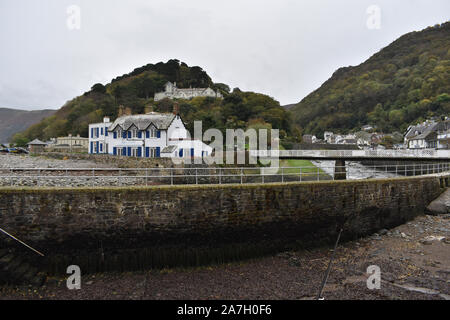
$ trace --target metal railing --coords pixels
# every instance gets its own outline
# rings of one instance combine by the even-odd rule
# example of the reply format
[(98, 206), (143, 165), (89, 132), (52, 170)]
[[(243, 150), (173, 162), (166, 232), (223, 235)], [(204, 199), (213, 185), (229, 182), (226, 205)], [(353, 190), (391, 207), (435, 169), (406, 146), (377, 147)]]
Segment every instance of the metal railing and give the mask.
[(292, 158), (290, 157), (299, 158), (303, 157), (308, 158), (325, 158), (323, 159), (338, 158), (348, 159), (355, 158), (366, 158), (370, 159), (383, 158), (405, 159), (409, 158), (443, 159), (450, 159), (450, 150), (420, 149), (417, 150), (409, 149), (407, 150), (253, 150), (249, 151), (250, 156), (257, 157)]
[(349, 166), (313, 166), (268, 168), (260, 167), (239, 167), (235, 168), (215, 167), (171, 168), (49, 168), (0, 168), (0, 186), (115, 186), (138, 185), (170, 185), (203, 184), (227, 184), (234, 183), (241, 184), (248, 183), (293, 182), (333, 180), (337, 177), (350, 179), (385, 178), (403, 176), (413, 176), (446, 172), (450, 172), (450, 162), (448, 163), (425, 163), (415, 164), (363, 166), (356, 168)]

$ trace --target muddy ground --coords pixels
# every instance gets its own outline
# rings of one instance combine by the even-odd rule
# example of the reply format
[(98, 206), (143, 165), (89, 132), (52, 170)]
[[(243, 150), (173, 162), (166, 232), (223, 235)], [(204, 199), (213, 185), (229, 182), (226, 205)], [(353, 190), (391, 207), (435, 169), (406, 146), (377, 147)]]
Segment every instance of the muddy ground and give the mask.
[[(189, 269), (151, 270), (147, 272), (116, 274), (99, 274), (82, 276), (81, 290), (67, 290), (65, 278), (50, 278), (42, 288), (19, 287), (0, 287), (0, 299), (198, 299), (312, 299), (317, 295), (331, 255), (331, 248), (318, 248), (316, 249), (280, 253), (274, 256), (236, 263)], [(406, 224), (391, 230), (383, 230), (369, 237), (339, 245), (330, 275), (323, 294), (324, 299), (415, 299), (422, 300), (435, 299), (439, 300), (450, 299), (450, 214), (435, 216), (421, 216)], [(381, 289), (368, 290), (366, 282), (367, 276), (366, 270), (369, 265), (378, 265), (381, 270)]]

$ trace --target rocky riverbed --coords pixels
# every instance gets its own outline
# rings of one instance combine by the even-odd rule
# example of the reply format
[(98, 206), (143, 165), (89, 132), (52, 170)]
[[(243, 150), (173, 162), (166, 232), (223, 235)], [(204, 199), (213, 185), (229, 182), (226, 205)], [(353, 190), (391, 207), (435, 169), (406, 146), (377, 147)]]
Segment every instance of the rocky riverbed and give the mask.
[[(82, 275), (81, 290), (67, 290), (65, 278), (50, 278), (42, 288), (20, 287), (0, 287), (0, 299), (135, 299), (276, 299), (313, 299), (318, 293), (322, 279), (327, 268), (332, 250), (327, 247), (307, 250), (284, 252), (273, 256), (230, 264), (209, 266), (192, 269), (168, 269), (134, 273)], [(450, 300), (450, 213), (436, 216), (420, 216), (406, 224), (390, 230), (381, 230), (369, 237), (345, 243), (338, 246), (329, 279), (322, 294), (325, 299), (387, 299)], [(367, 289), (367, 267), (373, 265), (379, 266), (381, 271), (381, 289)]]

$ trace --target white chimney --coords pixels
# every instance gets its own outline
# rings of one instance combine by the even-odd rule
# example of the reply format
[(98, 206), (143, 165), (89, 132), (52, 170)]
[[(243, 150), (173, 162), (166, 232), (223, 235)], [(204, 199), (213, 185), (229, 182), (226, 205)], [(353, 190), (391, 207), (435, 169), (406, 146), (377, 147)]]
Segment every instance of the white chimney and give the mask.
[(104, 117), (103, 121), (105, 122), (103, 123), (109, 123), (110, 122), (110, 118), (108, 117)]

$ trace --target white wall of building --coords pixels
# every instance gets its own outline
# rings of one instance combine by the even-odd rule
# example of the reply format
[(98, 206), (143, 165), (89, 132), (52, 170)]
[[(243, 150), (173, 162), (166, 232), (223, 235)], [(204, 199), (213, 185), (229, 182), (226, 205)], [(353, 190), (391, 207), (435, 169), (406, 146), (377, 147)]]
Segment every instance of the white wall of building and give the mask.
[[(125, 131), (127, 135), (123, 135), (124, 130), (119, 125), (115, 127), (113, 131), (110, 132), (112, 123), (107, 119), (102, 123), (97, 123), (89, 125), (89, 153), (96, 154), (103, 154), (107, 153), (111, 155), (141, 157), (169, 157), (173, 156), (178, 157), (199, 157), (211, 155), (212, 148), (198, 140), (189, 140), (189, 133), (186, 128), (180, 117), (177, 115), (169, 126), (167, 130), (160, 130), (152, 125), (145, 130), (139, 130), (133, 125)], [(178, 147), (170, 153), (162, 153), (163, 149), (169, 145)], [(131, 131), (131, 136), (127, 133)]]

